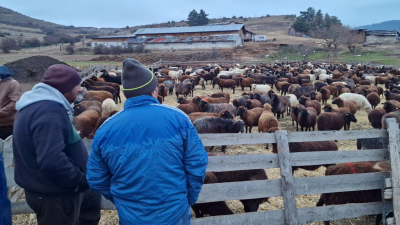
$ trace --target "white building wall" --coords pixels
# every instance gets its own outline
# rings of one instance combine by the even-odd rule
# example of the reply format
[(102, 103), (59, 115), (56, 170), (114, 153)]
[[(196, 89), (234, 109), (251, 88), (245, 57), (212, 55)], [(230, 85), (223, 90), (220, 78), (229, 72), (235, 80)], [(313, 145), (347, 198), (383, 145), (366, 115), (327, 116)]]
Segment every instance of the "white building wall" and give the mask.
[(128, 47), (128, 43), (126, 41), (124, 42), (92, 42), (92, 49), (97, 46), (100, 45), (104, 45), (102, 46), (109, 47), (113, 46), (115, 47), (119, 46), (123, 48), (127, 48)]
[(377, 36), (371, 35), (366, 37), (366, 44), (393, 44), (397, 42), (396, 36)]
[[(145, 49), (152, 50), (169, 50), (173, 49), (178, 50), (191, 50), (212, 49), (221, 49), (225, 48), (230, 49), (234, 48), (241, 44), (241, 40), (239, 37), (239, 40), (235, 42), (204, 42), (182, 43), (157, 43), (147, 44), (145, 45)], [(135, 47), (139, 44), (132, 44), (132, 47)]]

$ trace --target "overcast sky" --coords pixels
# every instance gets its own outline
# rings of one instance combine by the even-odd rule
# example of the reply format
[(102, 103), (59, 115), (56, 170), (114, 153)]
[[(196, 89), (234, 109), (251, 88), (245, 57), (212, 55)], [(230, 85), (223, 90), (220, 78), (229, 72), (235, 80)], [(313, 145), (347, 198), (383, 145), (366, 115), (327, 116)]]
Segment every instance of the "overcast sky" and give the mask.
[(1, 0), (0, 6), (7, 8), (27, 16), (63, 25), (67, 25), (91, 27), (95, 27), (99, 28), (104, 27), (121, 28), (127, 26), (141, 25), (171, 21), (177, 21), (186, 20), (190, 11), (194, 9), (199, 12), (201, 8), (209, 15), (208, 18), (217, 18), (238, 16), (250, 17), (266, 15), (279, 15), (294, 14), (299, 15), (299, 11), (304, 11), (309, 7), (315, 8), (316, 10), (321, 9), (323, 14), (327, 13), (332, 16), (336, 16), (341, 20), (344, 25), (349, 25), (353, 27), (391, 20), (400, 20), (400, 0), (332, 0), (328, 1), (322, 0), (310, 0), (306, 1), (294, 0), (273, 1), (269, 0), (202, 0), (198, 1), (172, 0), (95, 0), (91, 1), (85, 0), (70, 0), (66, 1), (46, 0)]

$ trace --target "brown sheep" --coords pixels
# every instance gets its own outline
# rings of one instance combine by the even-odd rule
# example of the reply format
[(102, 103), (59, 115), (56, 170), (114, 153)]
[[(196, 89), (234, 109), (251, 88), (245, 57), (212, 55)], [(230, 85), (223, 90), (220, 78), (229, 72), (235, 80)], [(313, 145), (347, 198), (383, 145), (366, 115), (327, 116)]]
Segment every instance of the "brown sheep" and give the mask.
[(248, 109), (258, 108), (262, 108), (262, 104), (259, 100), (255, 99), (247, 99), (244, 104), (244, 108), (245, 107)]
[(289, 86), (288, 90), (288, 94), (294, 94), (295, 93), (297, 89), (301, 87), (299, 84), (293, 84)]
[(372, 127), (376, 129), (381, 129), (382, 127), (382, 117), (387, 113), (384, 109), (380, 108), (376, 108), (372, 110), (368, 113), (368, 119)]
[(182, 83), (175, 83), (175, 92), (177, 99), (178, 97), (178, 95), (184, 95), (186, 97), (190, 94), (192, 89), (193, 89), (193, 84), (191, 83), (184, 84)]
[(244, 87), (249, 87), (250, 89), (250, 91), (252, 91), (251, 86), (253, 83), (253, 79), (251, 78), (239, 78), (239, 83), (242, 88), (242, 91), (244, 91)]
[(331, 97), (332, 95), (332, 99), (333, 99), (338, 96), (338, 92), (337, 87), (333, 85), (328, 85), (330, 86), (325, 86), (321, 88), (322, 89), (320, 90), (325, 89), (329, 90)]
[(366, 96), (366, 97), (370, 104), (371, 104), (373, 110), (380, 102), (380, 98), (378, 94), (374, 92), (371, 93)]
[(207, 117), (213, 117), (229, 119), (233, 119), (233, 117), (231, 113), (227, 110), (223, 110), (219, 113), (215, 113), (199, 112), (194, 112), (190, 114), (189, 113), (189, 117), (191, 121), (192, 122), (197, 119)]
[(117, 113), (119, 112), (116, 110), (109, 112), (104, 115), (98, 120), (96, 125), (92, 132), (88, 135), (88, 139), (93, 139), (95, 135), (95, 134), (100, 127), (107, 119), (111, 117)]
[(350, 109), (348, 108), (339, 108), (333, 109), (331, 104), (326, 104), (324, 107), (324, 112), (338, 112), (343, 114), (344, 113), (351, 113)]
[(118, 99), (119, 99), (119, 103), (121, 103), (120, 92), (120, 85), (116, 84), (117, 83), (107, 82), (103, 82), (97, 81), (97, 82), (91, 79), (86, 79), (86, 81), (90, 83), (91, 86), (110, 86), (114, 88), (116, 90)]
[(165, 85), (164, 83), (159, 83), (158, 86), (159, 89), (158, 94), (159, 95), (161, 96), (163, 101), (166, 99), (164, 99), (168, 94), (168, 90)]
[(89, 98), (94, 97), (97, 99), (99, 99), (101, 103), (106, 99), (108, 98), (113, 99), (113, 95), (110, 93), (106, 91), (82, 91), (83, 99), (85, 100)]
[(330, 91), (331, 90), (327, 89), (321, 88), (320, 92), (321, 94), (322, 103), (325, 104), (327, 104), (327, 100), (329, 100), (330, 96), (331, 96)]
[(317, 114), (317, 117), (321, 112), (321, 105), (318, 101), (314, 100), (310, 100), (310, 99), (304, 96), (301, 96), (299, 99), (299, 103), (305, 106), (306, 107), (311, 107), (315, 109)]
[(337, 87), (338, 91), (338, 95), (342, 94), (343, 93), (350, 93), (351, 91), (349, 88), (345, 87), (341, 86), (343, 85), (338, 85)]
[(251, 133), (251, 130), (253, 126), (258, 126), (258, 122), (263, 110), (263, 108), (246, 109), (245, 107), (241, 106), (240, 106), (237, 111), (236, 115), (240, 117), (244, 122), (246, 126), (246, 132), (247, 134), (247, 129), (249, 126), (249, 133)]
[(97, 111), (93, 110), (87, 110), (78, 115), (77, 117), (73, 118), (73, 124), (81, 138), (83, 138), (88, 137), (91, 132), (92, 134), (92, 132), (96, 126), (98, 119), (99, 121), (100, 115)]
[[(387, 118), (395, 118), (397, 124), (400, 124), (400, 115), (400, 110), (395, 110), (397, 111), (392, 111), (394, 112), (387, 113), (383, 115), (381, 120), (382, 126), (383, 129), (387, 129), (388, 127), (386, 121)], [(399, 125), (399, 129), (400, 127), (400, 125)]]
[(233, 94), (235, 93), (236, 83), (234, 80), (230, 79), (221, 79), (217, 77), (213, 78), (215, 79), (215, 83), (218, 84), (221, 89), (222, 93), (223, 92), (223, 88), (231, 88), (233, 90)]
[(355, 101), (349, 100), (343, 100), (340, 98), (335, 98), (332, 102), (332, 104), (337, 104), (339, 108), (345, 107), (350, 109), (351, 113), (354, 114), (357, 112), (357, 103)]
[[(378, 202), (382, 202), (382, 194), (380, 189), (373, 190), (367, 190), (346, 192), (326, 193), (322, 194), (316, 206), (331, 205), (340, 205), (350, 203), (357, 203)], [(325, 172), (325, 176), (335, 175), (354, 174), (365, 173), (382, 172), (386, 172), (390, 171), (390, 161), (379, 161), (377, 162), (364, 162), (342, 163), (328, 167)], [(379, 224), (382, 218), (382, 214), (378, 214), (375, 224)], [(325, 221), (325, 224), (330, 224), (329, 221)]]
[(299, 104), (296, 105), (291, 107), (290, 113), (292, 120), (292, 125), (295, 126), (294, 121), (296, 121), (296, 127), (297, 127), (296, 131), (298, 131), (298, 117), (300, 110), (306, 108), (303, 105)]
[(344, 113), (344, 114), (337, 112), (325, 112), (320, 114), (317, 118), (318, 130), (339, 130), (344, 127), (344, 130), (349, 130), (350, 128), (350, 123), (353, 122), (357, 122), (357, 120), (354, 116), (354, 114), (348, 113)]
[(182, 103), (176, 107), (181, 110), (188, 115), (194, 112), (198, 112), (199, 110), (199, 99), (197, 98), (193, 98), (191, 101), (187, 100), (182, 96), (181, 95), (179, 99), (178, 97), (178, 103)]
[(322, 100), (322, 94), (319, 92), (314, 91), (310, 92), (310, 98), (311, 100), (315, 100), (319, 102), (323, 101)]
[[(202, 99), (206, 100), (209, 103), (229, 103), (230, 97), (228, 94), (227, 96), (219, 97), (215, 97), (203, 96), (199, 96)], [(199, 97), (197, 96), (195, 96), (195, 97)]]
[[(278, 121), (277, 119), (272, 112), (272, 108), (270, 104), (266, 103), (265, 102), (264, 107), (261, 115), (259, 118), (258, 124), (258, 128), (259, 132), (268, 132), (269, 129), (273, 127), (279, 127)], [(268, 149), (268, 143), (266, 146), (266, 149)]]
[(73, 116), (77, 116), (86, 110), (90, 107), (92, 106), (96, 106), (100, 108), (101, 108), (101, 103), (98, 101), (90, 101), (86, 100), (74, 105), (73, 109), (74, 111)]

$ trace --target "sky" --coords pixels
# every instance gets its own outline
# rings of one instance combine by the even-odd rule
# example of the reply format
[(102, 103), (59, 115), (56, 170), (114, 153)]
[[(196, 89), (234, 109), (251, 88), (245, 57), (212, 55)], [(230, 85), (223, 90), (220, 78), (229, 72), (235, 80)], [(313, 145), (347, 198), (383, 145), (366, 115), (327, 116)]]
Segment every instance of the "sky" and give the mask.
[(378, 23), (390, 20), (399, 20), (400, 0), (309, 0), (305, 1), (295, 0), (274, 1), (268, 0), (203, 0), (199, 1), (183, 0), (166, 0), (162, 1), (158, 0), (96, 0), (92, 1), (84, 0), (70, 0), (66, 1), (46, 0), (1, 0), (0, 6), (4, 7), (33, 18), (68, 26), (71, 25), (78, 27), (117, 28), (122, 28), (128, 26), (145, 25), (170, 21), (177, 21), (186, 20), (190, 11), (194, 9), (198, 12), (202, 9), (209, 15), (208, 18), (220, 18), (224, 17), (231, 18), (232, 16), (255, 17), (270, 15), (281, 15), (294, 14), (299, 15), (300, 11), (306, 11), (307, 7), (312, 7), (317, 10), (321, 9), (323, 14), (327, 13), (332, 16), (336, 16), (341, 20), (343, 24), (353, 27)]

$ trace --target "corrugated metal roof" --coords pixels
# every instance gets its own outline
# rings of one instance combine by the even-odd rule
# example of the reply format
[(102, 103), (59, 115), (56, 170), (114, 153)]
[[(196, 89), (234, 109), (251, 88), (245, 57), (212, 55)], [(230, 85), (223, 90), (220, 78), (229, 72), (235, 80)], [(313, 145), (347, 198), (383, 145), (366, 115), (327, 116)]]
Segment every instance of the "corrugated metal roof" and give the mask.
[(229, 25), (221, 25), (203, 26), (181, 27), (158, 28), (142, 28), (138, 30), (133, 34), (137, 36), (139, 35), (152, 34), (181, 33), (203, 32), (207, 32), (226, 31), (234, 31), (242, 29), (243, 25), (245, 24), (233, 24)]
[(394, 30), (364, 30), (366, 36), (370, 35), (381, 36), (395, 36), (399, 34), (400, 34), (398, 31)]
[(132, 35), (125, 35), (123, 36), (104, 36), (93, 38), (91, 39), (103, 39), (118, 38), (133, 38), (136, 36)]
[(133, 38), (129, 39), (128, 42), (130, 44), (139, 44), (146, 43), (144, 44), (159, 43), (181, 43), (202, 42), (212, 42), (216, 41), (223, 42), (229, 42), (236, 41), (240, 37), (237, 35), (219, 35), (217, 36), (204, 36), (182, 37), (151, 37), (139, 38), (141, 37)]

